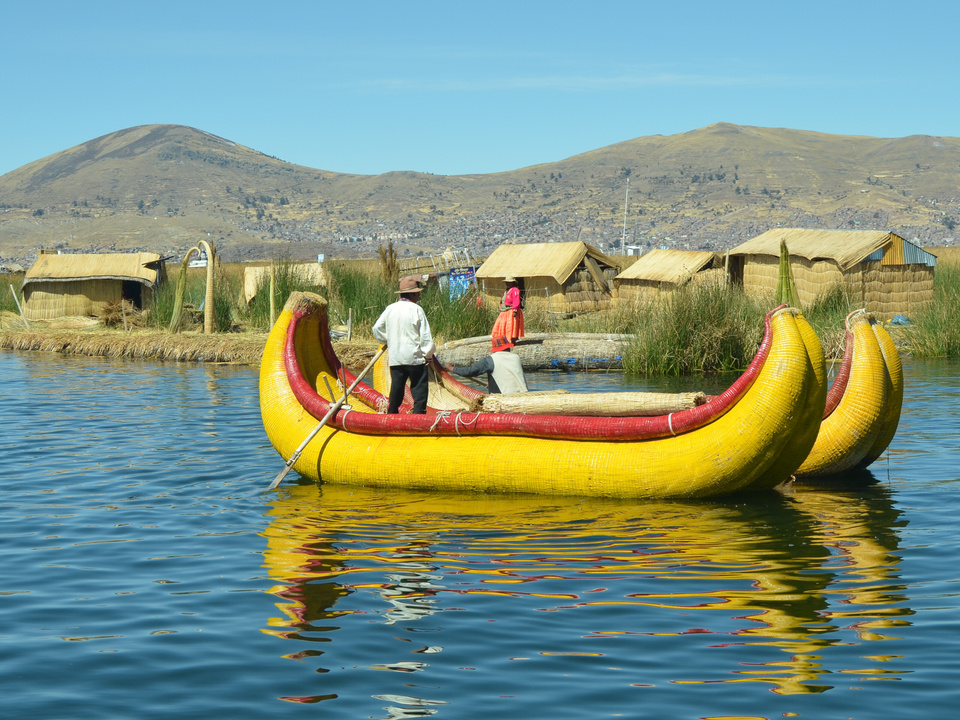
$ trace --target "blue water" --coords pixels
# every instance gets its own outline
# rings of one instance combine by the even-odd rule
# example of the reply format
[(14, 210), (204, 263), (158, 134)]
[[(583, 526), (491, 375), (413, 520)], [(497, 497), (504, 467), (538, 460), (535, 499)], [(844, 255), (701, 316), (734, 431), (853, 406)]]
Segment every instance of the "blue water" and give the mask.
[[(276, 493), (261, 492), (284, 465), (266, 440), (259, 418), (256, 371), (250, 368), (144, 363), (0, 351), (0, 543), (0, 715), (4, 718), (525, 718), (953, 718), (960, 667), (960, 362), (907, 362), (905, 412), (891, 449), (863, 476), (839, 487), (808, 486), (753, 498), (697, 503), (399, 493), (308, 484), (292, 473)], [(534, 375), (533, 387), (622, 386), (616, 373)]]

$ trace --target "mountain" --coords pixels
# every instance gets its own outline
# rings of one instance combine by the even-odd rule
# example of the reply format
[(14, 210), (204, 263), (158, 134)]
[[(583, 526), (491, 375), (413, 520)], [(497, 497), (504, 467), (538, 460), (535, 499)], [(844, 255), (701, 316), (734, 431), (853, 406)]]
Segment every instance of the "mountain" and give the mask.
[(960, 219), (960, 139), (923, 136), (889, 139), (719, 124), (676, 135), (641, 137), (554, 162), (501, 173), (453, 176), (397, 171), (375, 176), (335, 173), (291, 164), (203, 131), (179, 125), (146, 125), (111, 133), (0, 175), (0, 259), (29, 263), (40, 247), (86, 251), (150, 250), (179, 257), (201, 238), (210, 240), (225, 261), (288, 257), (301, 260), (323, 252), (332, 258), (375, 254), (378, 244), (390, 238), (403, 255), (466, 246), (481, 256), (503, 241), (528, 242), (583, 239), (615, 252), (621, 243), (723, 251), (776, 225), (813, 228), (888, 229), (924, 245), (953, 243), (954, 226)]

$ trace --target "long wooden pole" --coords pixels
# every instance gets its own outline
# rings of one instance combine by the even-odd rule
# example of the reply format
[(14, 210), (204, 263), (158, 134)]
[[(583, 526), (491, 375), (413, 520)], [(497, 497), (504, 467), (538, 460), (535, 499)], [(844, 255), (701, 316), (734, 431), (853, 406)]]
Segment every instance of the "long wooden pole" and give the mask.
[(269, 292), (270, 300), (269, 304), (270, 320), (271, 329), (276, 322), (277, 313), (276, 312), (275, 285), (275, 264), (271, 260), (269, 280)]
[(382, 346), (345, 392), (342, 398), (332, 405), (316, 427), (304, 440), (291, 456), (284, 468), (274, 479), (268, 488), (269, 491), (278, 486), (299, 458), (302, 452), (318, 433), (343, 405), (350, 394), (385, 351), (386, 347)]
[(22, 319), (24, 323), (25, 327), (29, 328), (30, 326), (28, 321), (25, 316), (25, 315), (13, 286), (12, 282), (9, 287), (19, 311)]

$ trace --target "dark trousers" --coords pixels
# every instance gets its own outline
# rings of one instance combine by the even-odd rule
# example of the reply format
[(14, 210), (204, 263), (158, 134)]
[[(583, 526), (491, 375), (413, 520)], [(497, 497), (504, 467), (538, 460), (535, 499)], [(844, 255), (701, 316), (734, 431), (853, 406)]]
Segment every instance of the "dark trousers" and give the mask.
[(408, 378), (410, 379), (412, 396), (414, 401), (412, 414), (426, 414), (428, 394), (428, 367), (424, 365), (400, 365), (390, 366), (391, 378), (391, 387), (389, 397), (388, 414), (397, 414), (403, 401), (406, 383)]

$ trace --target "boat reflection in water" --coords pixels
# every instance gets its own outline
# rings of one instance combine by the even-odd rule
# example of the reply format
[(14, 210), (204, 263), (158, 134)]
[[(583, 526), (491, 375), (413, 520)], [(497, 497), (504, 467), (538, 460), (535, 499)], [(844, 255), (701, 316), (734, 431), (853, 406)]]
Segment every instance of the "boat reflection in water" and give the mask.
[[(391, 491), (344, 486), (303, 484), (286, 486), (272, 502), (264, 556), (282, 615), (270, 619), (265, 632), (294, 642), (285, 657), (323, 663), (308, 694), (284, 699), (311, 702), (335, 697), (344, 687), (323, 674), (349, 666), (350, 644), (383, 645), (385, 660), (366, 669), (424, 673), (435, 693), (469, 654), (476, 669), (512, 660), (554, 654), (547, 649), (572, 646), (574, 656), (601, 656), (628, 673), (631, 688), (667, 683), (763, 683), (782, 694), (827, 692), (834, 685), (829, 676), (851, 672), (860, 680), (906, 673), (889, 643), (910, 615), (898, 574), (898, 528), (902, 523), (886, 489), (865, 472), (868, 483), (846, 488), (800, 485), (745, 502), (646, 502), (529, 496), (489, 496)], [(429, 675), (448, 652), (457, 656), (439, 679)], [(517, 625), (513, 636), (488, 632), (489, 622)], [(407, 697), (399, 704), (422, 709), (430, 700)], [(544, 623), (543, 612), (564, 614), (563, 623)], [(404, 642), (409, 659), (398, 660), (397, 642)], [(455, 646), (475, 642), (470, 650)]]

